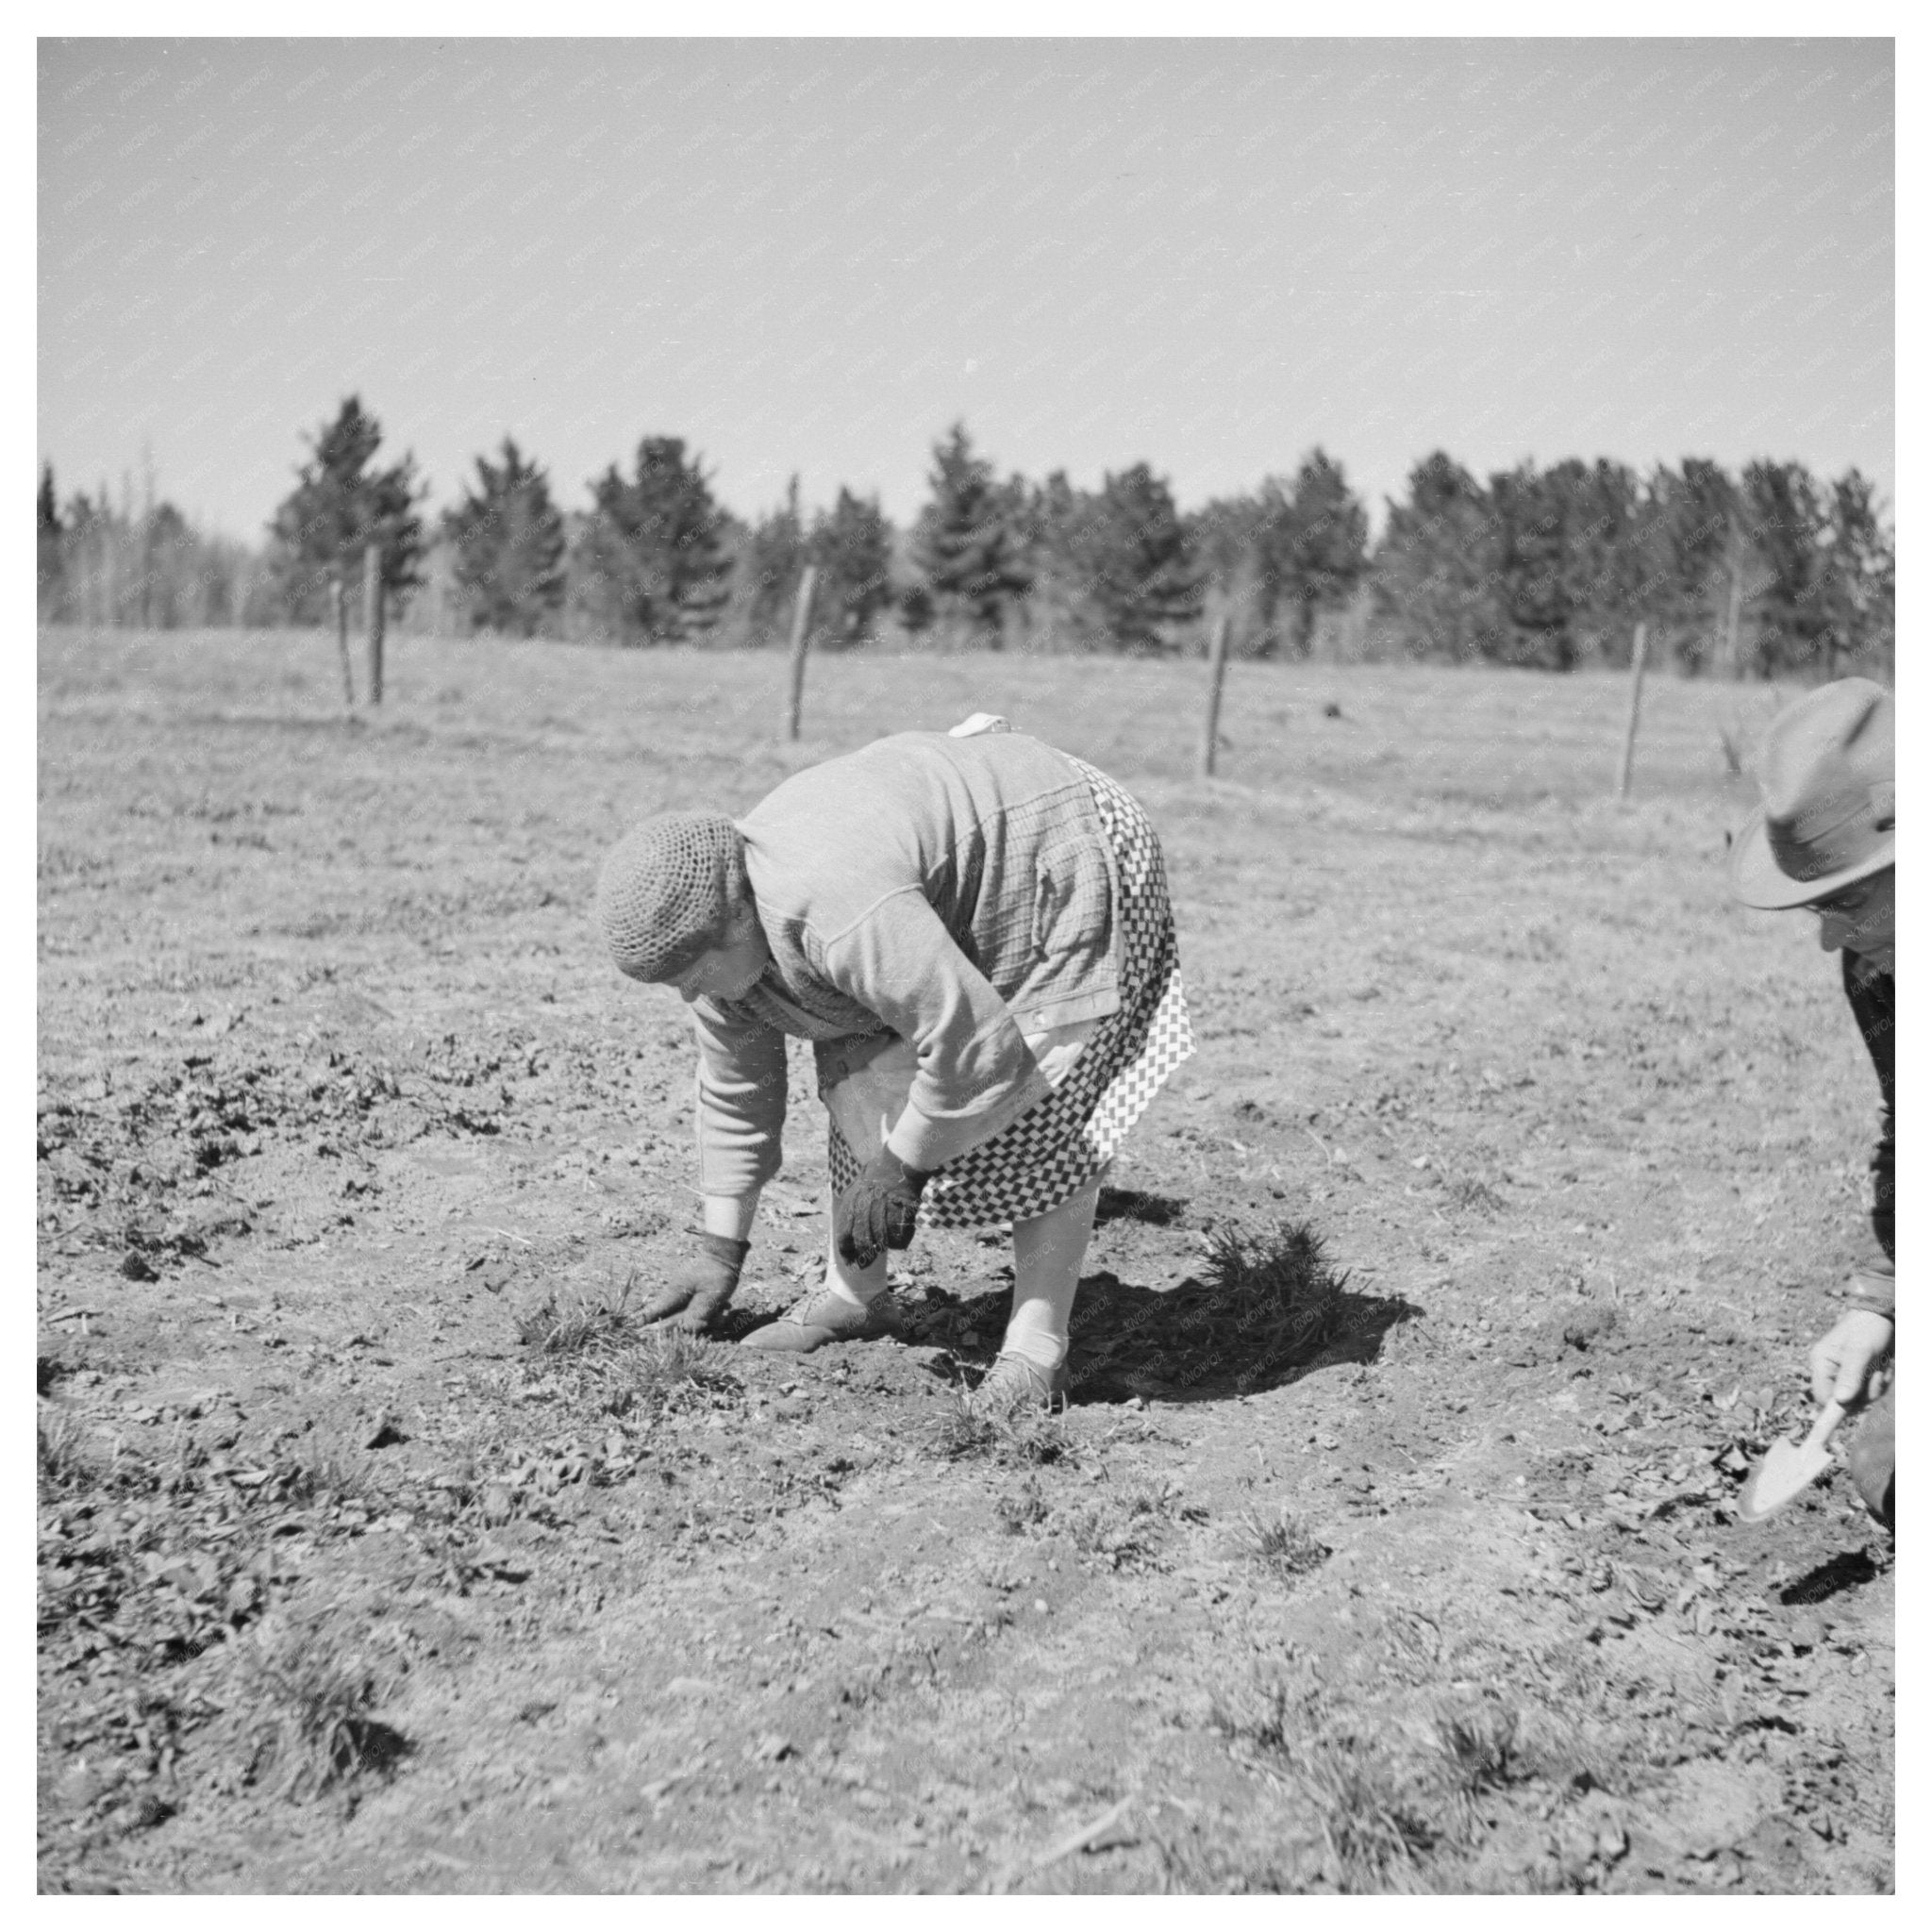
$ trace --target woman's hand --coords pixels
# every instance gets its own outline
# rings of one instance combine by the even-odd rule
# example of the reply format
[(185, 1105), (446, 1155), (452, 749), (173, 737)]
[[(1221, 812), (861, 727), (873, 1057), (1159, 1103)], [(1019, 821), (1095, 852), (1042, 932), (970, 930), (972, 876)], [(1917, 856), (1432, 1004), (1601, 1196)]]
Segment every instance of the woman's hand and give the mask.
[(886, 1250), (908, 1248), (914, 1235), (919, 1200), (930, 1174), (908, 1168), (888, 1148), (881, 1148), (849, 1189), (838, 1197), (834, 1210), (835, 1250), (841, 1260), (860, 1269), (868, 1267)]
[(663, 1289), (640, 1313), (646, 1324), (671, 1319), (671, 1325), (693, 1332), (706, 1332), (714, 1326), (736, 1290), (750, 1242), (693, 1229), (699, 1238), (700, 1253), (676, 1272)]
[(1809, 1360), (1813, 1399), (1821, 1405), (1832, 1399), (1854, 1408), (1876, 1399), (1887, 1386), (1895, 1333), (1893, 1320), (1873, 1309), (1850, 1308), (1811, 1349)]

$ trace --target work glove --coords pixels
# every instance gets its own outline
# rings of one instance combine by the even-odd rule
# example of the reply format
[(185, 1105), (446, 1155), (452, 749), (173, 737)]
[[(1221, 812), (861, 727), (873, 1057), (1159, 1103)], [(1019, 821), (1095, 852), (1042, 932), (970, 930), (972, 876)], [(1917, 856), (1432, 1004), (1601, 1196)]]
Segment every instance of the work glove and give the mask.
[(863, 1270), (888, 1249), (903, 1250), (911, 1244), (922, 1192), (931, 1174), (908, 1168), (889, 1149), (881, 1148), (852, 1185), (837, 1198), (834, 1209), (834, 1245), (840, 1259)]
[(734, 1294), (751, 1243), (692, 1228), (688, 1231), (697, 1237), (700, 1253), (684, 1264), (652, 1301), (641, 1310), (641, 1321), (651, 1323), (670, 1320), (670, 1325), (699, 1334), (712, 1328)]

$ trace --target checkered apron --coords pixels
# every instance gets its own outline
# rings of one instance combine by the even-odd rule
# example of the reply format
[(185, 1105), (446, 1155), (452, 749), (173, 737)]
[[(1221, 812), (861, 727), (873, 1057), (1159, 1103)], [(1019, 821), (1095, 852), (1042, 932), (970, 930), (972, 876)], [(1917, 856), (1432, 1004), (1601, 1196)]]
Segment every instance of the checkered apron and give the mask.
[[(1116, 861), (1125, 957), (1121, 1007), (1098, 1024), (1061, 1084), (1000, 1133), (939, 1169), (924, 1192), (920, 1213), (925, 1224), (959, 1228), (1036, 1218), (1058, 1207), (1100, 1174), (1171, 1073), (1194, 1051), (1162, 854), (1157, 835), (1137, 802), (1104, 774), (1075, 758), (1069, 758), (1088, 782)], [(834, 1123), (828, 1127), (828, 1158), (832, 1190), (841, 1193), (857, 1179), (861, 1164)]]

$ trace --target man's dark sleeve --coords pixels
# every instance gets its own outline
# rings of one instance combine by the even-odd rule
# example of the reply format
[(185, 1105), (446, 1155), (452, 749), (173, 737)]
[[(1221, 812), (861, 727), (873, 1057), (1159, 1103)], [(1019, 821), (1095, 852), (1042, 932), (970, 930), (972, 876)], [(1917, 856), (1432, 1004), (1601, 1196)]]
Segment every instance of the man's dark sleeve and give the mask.
[(1873, 1248), (1859, 1259), (1854, 1299), (1891, 1313), (1894, 1285), (1894, 1139), (1895, 1116), (1894, 1060), (1895, 984), (1893, 975), (1849, 953), (1843, 956), (1843, 982), (1857, 1023), (1873, 1058), (1881, 1090), (1880, 1133), (1871, 1159)]

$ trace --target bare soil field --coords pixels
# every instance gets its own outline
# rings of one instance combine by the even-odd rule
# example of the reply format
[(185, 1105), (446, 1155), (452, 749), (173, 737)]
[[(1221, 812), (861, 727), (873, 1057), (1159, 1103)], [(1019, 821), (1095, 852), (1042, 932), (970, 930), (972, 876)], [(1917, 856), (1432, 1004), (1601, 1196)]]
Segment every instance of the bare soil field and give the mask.
[[(1724, 831), (1749, 803), (1719, 735), (1763, 723), (1772, 692), (1654, 680), (1629, 805), (1609, 798), (1625, 694), (1620, 679), (1237, 664), (1218, 778), (1192, 777), (1203, 666), (1134, 660), (828, 658), (812, 664), (803, 744), (782, 746), (783, 658), (392, 639), (388, 703), (350, 719), (325, 637), (46, 633), (39, 654), (40, 1876), (45, 1891), (1348, 1891), (1862, 1892), (1892, 1885), (1893, 1561), (1840, 1474), (1760, 1527), (1734, 1521), (1747, 1460), (1807, 1411), (1801, 1366), (1853, 1252), (1876, 1084), (1810, 922), (1735, 909), (1723, 888)], [(787, 1172), (770, 1191), (728, 1339), (683, 1344), (631, 1322), (691, 1218), (690, 1041), (679, 1004), (610, 970), (588, 914), (599, 858), (629, 819), (675, 804), (745, 808), (790, 771), (893, 728), (944, 726), (991, 708), (1111, 772), (1145, 802), (1165, 841), (1200, 1049), (1126, 1144), (1088, 1260), (1065, 1418), (990, 1429), (958, 1400), (997, 1348), (1008, 1279), (1004, 1238), (922, 1234), (875, 1339), (787, 1360), (735, 1347), (819, 1265), (823, 1118), (797, 1054)], [(1281, 1282), (1243, 1287), (1229, 1257), (1293, 1254)]]

